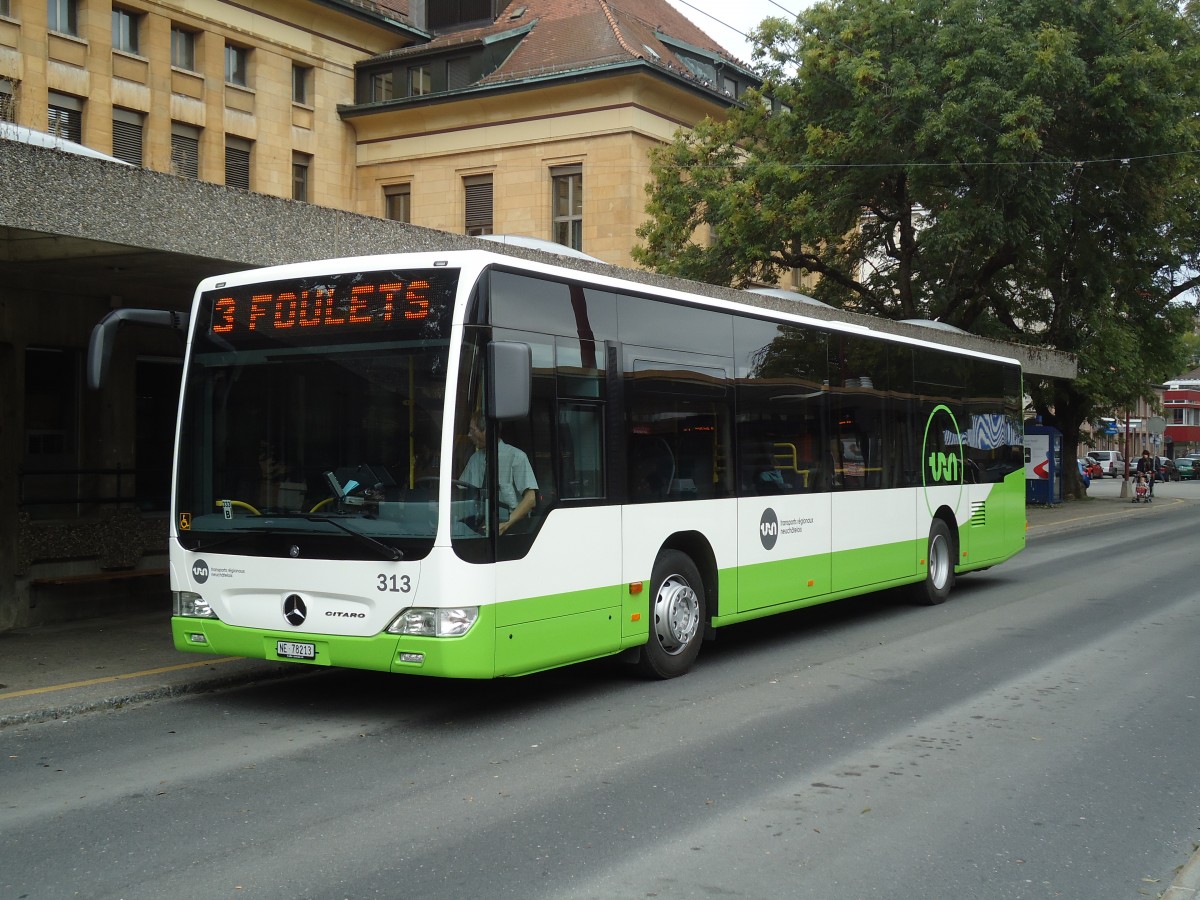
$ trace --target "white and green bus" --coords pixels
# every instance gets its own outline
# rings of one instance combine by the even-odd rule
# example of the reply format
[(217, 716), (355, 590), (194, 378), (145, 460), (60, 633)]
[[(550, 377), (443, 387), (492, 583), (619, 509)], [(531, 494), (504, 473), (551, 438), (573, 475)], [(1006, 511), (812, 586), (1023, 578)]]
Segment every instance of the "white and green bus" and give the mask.
[(908, 586), (927, 604), (945, 600), (958, 573), (990, 567), (1020, 551), (1025, 541), (1020, 369), (1013, 360), (890, 335), (852, 323), (704, 296), (602, 274), (472, 249), (341, 259), (241, 272), (201, 282), (190, 318), (176, 447), (170, 550), (174, 644), (184, 651), (470, 679), (515, 676), (629, 651), (652, 677), (678, 676), (691, 667), (705, 638), (722, 626), (886, 588)]

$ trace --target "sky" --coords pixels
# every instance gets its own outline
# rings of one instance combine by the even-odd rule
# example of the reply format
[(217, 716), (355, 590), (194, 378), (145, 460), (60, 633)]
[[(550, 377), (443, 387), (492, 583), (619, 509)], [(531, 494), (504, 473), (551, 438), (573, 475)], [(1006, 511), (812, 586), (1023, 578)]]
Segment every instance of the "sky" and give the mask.
[[(763, 19), (769, 17), (786, 17), (786, 10), (793, 13), (811, 4), (812, 0), (741, 0), (731, 4), (728, 0), (667, 0), (675, 7), (735, 56), (745, 62), (751, 62), (751, 51), (749, 42), (738, 32), (749, 33)], [(718, 22), (726, 23), (730, 27), (726, 27)]]

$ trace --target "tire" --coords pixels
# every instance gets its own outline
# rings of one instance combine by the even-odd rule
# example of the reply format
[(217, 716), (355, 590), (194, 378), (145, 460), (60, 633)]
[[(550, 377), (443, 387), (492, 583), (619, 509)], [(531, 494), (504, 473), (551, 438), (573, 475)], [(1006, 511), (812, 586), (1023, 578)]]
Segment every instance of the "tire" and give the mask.
[(945, 602), (954, 586), (956, 553), (954, 541), (949, 528), (943, 520), (935, 518), (932, 522), (928, 539), (926, 558), (926, 576), (923, 581), (914, 586), (913, 595), (916, 602), (922, 605), (938, 605)]
[(699, 652), (707, 619), (705, 590), (699, 571), (689, 556), (669, 549), (660, 555), (653, 569), (649, 613), (650, 635), (640, 654), (639, 667), (644, 675), (658, 679), (674, 678), (684, 674), (691, 668)]

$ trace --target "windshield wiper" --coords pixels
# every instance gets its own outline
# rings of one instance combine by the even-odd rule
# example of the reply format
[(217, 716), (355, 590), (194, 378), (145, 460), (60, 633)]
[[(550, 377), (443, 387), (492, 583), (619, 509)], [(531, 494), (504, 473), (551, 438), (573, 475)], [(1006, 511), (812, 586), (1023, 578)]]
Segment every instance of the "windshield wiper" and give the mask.
[(236, 533), (223, 535), (207, 542), (199, 541), (193, 549), (194, 552), (206, 552), (210, 551), (214, 548), (246, 536), (247, 532), (240, 531)]
[(397, 548), (388, 545), (348, 526), (344, 523), (330, 517), (307, 514), (302, 514), (298, 517), (314, 523), (329, 523), (346, 533), (365, 545), (369, 546), (382, 554), (387, 559), (397, 561), (404, 558), (404, 554)]

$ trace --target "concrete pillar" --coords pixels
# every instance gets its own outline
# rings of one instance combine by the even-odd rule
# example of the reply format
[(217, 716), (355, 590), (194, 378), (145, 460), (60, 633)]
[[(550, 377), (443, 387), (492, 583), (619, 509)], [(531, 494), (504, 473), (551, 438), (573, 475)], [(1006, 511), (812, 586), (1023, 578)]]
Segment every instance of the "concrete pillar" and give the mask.
[(24, 618), (23, 600), (17, 596), (15, 577), (16, 565), (18, 495), (17, 482), (21, 453), (22, 418), (20, 413), (22, 380), (18, 378), (17, 363), (19, 355), (11, 343), (0, 340), (0, 631), (13, 627)]

